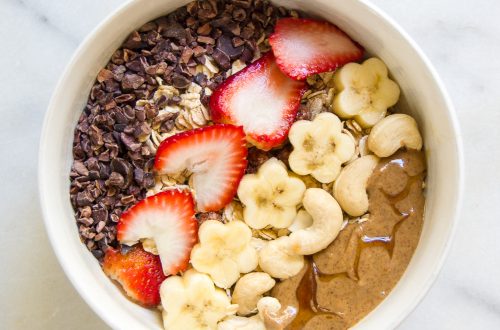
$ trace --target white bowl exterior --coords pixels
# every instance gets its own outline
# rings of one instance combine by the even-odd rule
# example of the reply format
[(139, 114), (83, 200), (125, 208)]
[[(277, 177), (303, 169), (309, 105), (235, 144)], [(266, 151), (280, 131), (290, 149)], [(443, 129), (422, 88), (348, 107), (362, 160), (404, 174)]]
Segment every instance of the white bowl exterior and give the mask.
[[(358, 329), (379, 329), (394, 328), (418, 303), (429, 288), (437, 275), (448, 249), (459, 209), (462, 186), (462, 162), (461, 140), (455, 115), (443, 87), (431, 66), (416, 46), (401, 29), (386, 16), (369, 4), (361, 0), (277, 0), (276, 3), (296, 8), (335, 23), (366, 48), (369, 53), (378, 55), (388, 66), (392, 75), (400, 85), (403, 94), (401, 108), (416, 118), (423, 134), (428, 162), (427, 196), (424, 227), (419, 245), (403, 277), (388, 297), (354, 328)], [(158, 315), (129, 301), (122, 293), (104, 274), (93, 256), (80, 241), (69, 197), (69, 182), (68, 175), (72, 160), (72, 151), (73, 132), (98, 71), (106, 64), (113, 52), (132, 30), (150, 20), (170, 12), (189, 1), (183, 0), (157, 1), (145, 0), (132, 0), (109, 17), (83, 42), (67, 67), (53, 95), (46, 116), (41, 140), (39, 160), (39, 186), (41, 203), (47, 230), (55, 252), (68, 277), (84, 299), (102, 319), (112, 327), (118, 329), (161, 329), (161, 320)]]

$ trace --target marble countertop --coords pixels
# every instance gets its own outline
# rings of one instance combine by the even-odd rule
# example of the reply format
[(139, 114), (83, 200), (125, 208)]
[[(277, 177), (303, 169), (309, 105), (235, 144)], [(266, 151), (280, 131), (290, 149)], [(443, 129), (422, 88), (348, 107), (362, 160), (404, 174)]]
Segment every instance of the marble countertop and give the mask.
[[(0, 274), (0, 327), (6, 329), (107, 329), (106, 325), (84, 304), (63, 273), (50, 247), (44, 228), (38, 203), (36, 178), (38, 146), (43, 117), (49, 98), (59, 76), (79, 43), (101, 20), (125, 0), (83, 0), (61, 1), (25, 0), (1, 0), (0, 41), (2, 48), (0, 56), (1, 79), (0, 86), (4, 100), (0, 108), (0, 146), (2, 161), (0, 167), (0, 208), (2, 212), (0, 223), (0, 258), (3, 270)], [(404, 27), (431, 59), (448, 88), (455, 105), (463, 133), (466, 165), (466, 185), (464, 203), (455, 240), (448, 258), (433, 288), (412, 314), (401, 324), (400, 329), (500, 329), (500, 265), (498, 261), (500, 224), (500, 169), (500, 92), (500, 20), (500, 1), (490, 0), (461, 1), (451, 0), (371, 0)]]

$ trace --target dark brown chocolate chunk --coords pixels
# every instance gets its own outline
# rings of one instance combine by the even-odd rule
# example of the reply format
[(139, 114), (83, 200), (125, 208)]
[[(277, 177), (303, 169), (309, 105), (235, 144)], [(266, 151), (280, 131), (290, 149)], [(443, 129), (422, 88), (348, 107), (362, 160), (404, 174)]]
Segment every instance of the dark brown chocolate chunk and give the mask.
[(164, 29), (161, 33), (163, 37), (170, 38), (178, 39), (186, 38), (186, 32), (184, 28), (178, 23), (173, 21), (169, 21), (164, 27)]
[(150, 126), (146, 122), (142, 122), (142, 123), (135, 127), (134, 132), (134, 136), (139, 140), (143, 140), (145, 139), (150, 135), (152, 130)]
[(251, 7), (252, 5), (252, 0), (233, 0), (232, 2), (233, 4), (247, 9)]
[(97, 149), (104, 144), (103, 138), (102, 136), (103, 134), (101, 129), (94, 125), (91, 125), (89, 133), (90, 140), (92, 144), (94, 149)]
[(123, 45), (124, 48), (135, 49), (137, 49), (145, 46), (145, 45), (142, 41), (140, 34), (136, 31), (133, 31), (128, 37)]
[(246, 45), (239, 59), (247, 64), (249, 64), (252, 60), (254, 56), (254, 52), (248, 47)]
[(92, 216), (92, 211), (91, 207), (87, 206), (86, 206), (80, 209), (80, 215), (81, 217), (85, 217), (88, 218)]
[(96, 180), (100, 178), (99, 172), (97, 171), (90, 171), (88, 176), (89, 178), (89, 180)]
[(125, 186), (125, 181), (124, 176), (117, 172), (112, 172), (109, 177), (110, 178), (106, 181), (106, 185), (109, 186), (111, 186), (121, 188)]
[(125, 133), (120, 133), (120, 139), (127, 149), (133, 152), (134, 152), (140, 149), (141, 145), (135, 138)]
[(119, 103), (124, 103), (132, 101), (135, 99), (135, 95), (131, 94), (123, 94), (118, 96), (114, 99), (116, 103), (121, 104)]
[(213, 45), (215, 44), (215, 40), (213, 38), (206, 36), (198, 36), (197, 40), (199, 43)]
[(209, 23), (205, 23), (199, 27), (198, 28), (196, 32), (200, 35), (204, 36), (208, 36), (210, 33), (212, 29), (212, 27)]
[(132, 167), (130, 163), (121, 158), (113, 158), (111, 162), (111, 170), (119, 173), (123, 175), (126, 181), (125, 182), (127, 186), (129, 185), (132, 179), (133, 171)]
[(74, 161), (73, 166), (72, 168), (79, 174), (85, 176), (86, 176), (89, 174), (89, 170), (87, 168), (83, 163), (84, 162), (78, 161)]
[(135, 52), (129, 49), (126, 49), (126, 47), (123, 51), (123, 58), (125, 62), (133, 61), (133, 60), (137, 58), (138, 54)]
[(242, 8), (237, 8), (233, 11), (232, 15), (234, 20), (241, 22), (242, 22), (246, 19), (247, 15), (247, 12)]
[(120, 202), (124, 205), (126, 205), (132, 204), (136, 201), (134, 196), (132, 195), (126, 195), (128, 196), (123, 196), (120, 201), (122, 201)]
[(232, 38), (226, 35), (223, 35), (217, 40), (216, 51), (218, 50), (222, 52), (227, 55), (230, 59), (230, 60), (234, 60), (238, 58), (242, 53), (245, 47), (241, 46), (235, 47), (233, 45)]
[(154, 22), (152, 21), (145, 24), (139, 28), (139, 32), (148, 32), (156, 29), (157, 28), (157, 24)]
[(216, 63), (222, 68), (226, 70), (230, 68), (231, 66), (230, 57), (225, 53), (218, 49), (215, 49), (215, 50), (212, 55)]
[(115, 51), (112, 56), (111, 58), (111, 62), (115, 64), (120, 65), (124, 63), (123, 56), (123, 52), (120, 48), (119, 50)]
[(184, 63), (188, 63), (191, 58), (192, 57), (194, 53), (192, 49), (188, 47), (185, 47), (182, 52), (181, 57), (181, 62)]
[(86, 191), (79, 192), (76, 197), (76, 201), (78, 206), (89, 206), (94, 200), (93, 196), (89, 193), (91, 192), (84, 190)]
[(105, 69), (101, 69), (98, 74), (97, 76), (97, 80), (100, 84), (101, 83), (108, 80), (113, 79), (114, 75), (112, 71)]
[(178, 89), (185, 89), (190, 86), (191, 80), (187, 78), (183, 75), (176, 73), (172, 76), (172, 82), (174, 87)]
[(77, 221), (82, 224), (88, 227), (89, 226), (91, 226), (94, 222), (93, 218), (85, 217), (81, 217), (83, 218), (79, 218)]
[[(126, 67), (132, 71), (137, 72), (137, 73), (144, 72), (145, 66), (144, 68), (143, 62), (142, 62), (138, 59), (134, 60), (127, 63), (126, 62)], [(147, 66), (147, 63), (146, 64)]]
[(208, 84), (207, 83), (208, 80), (206, 75), (202, 73), (197, 73), (194, 78), (194, 82), (202, 87), (204, 87)]
[(123, 90), (137, 89), (138, 88), (144, 83), (145, 79), (142, 77), (136, 74), (125, 74), (121, 82)]
[(196, 57), (198, 57), (206, 53), (207, 52), (206, 48), (204, 48), (200, 46), (197, 46), (193, 48), (193, 55)]

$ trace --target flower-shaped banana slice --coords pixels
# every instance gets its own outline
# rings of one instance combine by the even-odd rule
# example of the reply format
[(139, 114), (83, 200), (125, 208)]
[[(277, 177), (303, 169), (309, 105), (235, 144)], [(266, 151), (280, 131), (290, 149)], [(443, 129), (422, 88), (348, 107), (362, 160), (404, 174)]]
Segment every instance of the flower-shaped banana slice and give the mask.
[(252, 235), (250, 228), (243, 222), (239, 221), (234, 221), (224, 224), (215, 220), (207, 220), (201, 225), (198, 233), (200, 242), (194, 247), (191, 253), (191, 262), (193, 266), (197, 271), (209, 274), (217, 286), (223, 288), (229, 288), (237, 281), (241, 273), (247, 273), (253, 270), (257, 267), (258, 261), (257, 251), (251, 246), (250, 242)]
[(333, 103), (333, 109), (336, 114), (345, 119), (354, 117), (357, 122), (365, 128), (372, 127), (385, 116), (388, 108), (396, 104), (399, 98), (400, 92), (399, 86), (395, 82), (388, 78), (388, 70), (384, 63), (378, 58), (370, 58), (362, 64), (352, 63), (347, 64), (336, 72), (334, 78), (335, 89), (339, 92), (335, 97)]
[(216, 288), (209, 276), (190, 269), (182, 276), (170, 276), (163, 282), (160, 288), (160, 293), (163, 310), (163, 320), (165, 329), (174, 330), (182, 330), (186, 329), (201, 330), (209, 330), (216, 329), (218, 322), (227, 316), (235, 314), (238, 306), (231, 304), (230, 299), (222, 289)]
[(261, 229), (270, 225), (276, 228), (286, 228), (291, 224), (297, 213), (296, 208), (301, 201), (306, 188), (304, 183), (299, 179), (295, 177), (289, 176), (286, 166), (274, 157), (263, 163), (256, 174), (248, 174), (243, 177), (239, 185), (237, 194), (240, 200), (245, 206), (243, 214), (245, 222), (251, 227), (255, 229)]
[(310, 175), (322, 183), (329, 183), (334, 181), (340, 172), (341, 164), (349, 160), (355, 152), (355, 145), (352, 139), (347, 135), (342, 133), (342, 125), (338, 117), (331, 113), (326, 112), (320, 114), (312, 121), (301, 120), (294, 123), (291, 128), (289, 134), (289, 139), (294, 148), (289, 157), (289, 165), (294, 172), (300, 175)]

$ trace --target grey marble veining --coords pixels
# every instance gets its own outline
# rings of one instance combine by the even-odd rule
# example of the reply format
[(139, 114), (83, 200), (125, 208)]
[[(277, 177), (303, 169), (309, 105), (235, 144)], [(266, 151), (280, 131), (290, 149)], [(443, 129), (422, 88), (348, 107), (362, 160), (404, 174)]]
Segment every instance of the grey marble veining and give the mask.
[[(58, 265), (45, 234), (37, 199), (36, 178), (38, 143), (43, 117), (50, 95), (61, 72), (79, 43), (101, 20), (125, 1), (121, 0), (76, 0), (72, 1), (0, 0), (0, 46), (0, 89), (3, 99), (0, 106), (0, 208), (2, 212), (0, 223), (0, 261), (4, 267), (0, 275), (0, 322), (5, 329), (107, 329), (76, 293)], [(497, 205), (500, 201), (500, 92), (500, 1), (490, 0), (461, 1), (453, 0), (371, 0), (403, 26), (429, 56), (450, 92), (460, 120), (464, 140), (466, 165), (466, 188), (463, 208), (453, 247), (441, 273), (432, 289), (415, 311), (401, 325), (399, 329), (500, 329), (500, 264), (497, 259), (500, 248), (500, 212)]]

